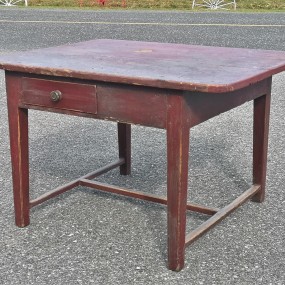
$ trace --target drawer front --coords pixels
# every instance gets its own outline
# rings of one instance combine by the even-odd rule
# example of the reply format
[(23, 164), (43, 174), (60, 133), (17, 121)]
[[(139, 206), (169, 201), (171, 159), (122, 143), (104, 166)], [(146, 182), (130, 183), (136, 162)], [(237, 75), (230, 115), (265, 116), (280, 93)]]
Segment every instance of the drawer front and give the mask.
[(22, 85), (21, 104), (28, 105), (41, 106), (54, 109), (60, 109), (76, 111), (86, 113), (90, 113), (97, 114), (97, 110), (96, 85), (90, 85), (75, 83), (48, 80), (31, 78), (23, 78)]

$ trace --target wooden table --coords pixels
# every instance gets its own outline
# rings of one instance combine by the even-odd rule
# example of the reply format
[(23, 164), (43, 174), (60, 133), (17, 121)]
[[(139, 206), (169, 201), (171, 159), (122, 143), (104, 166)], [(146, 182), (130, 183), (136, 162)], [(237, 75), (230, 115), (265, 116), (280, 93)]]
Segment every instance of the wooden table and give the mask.
[[(29, 213), (31, 208), (79, 185), (167, 205), (168, 221), (168, 269), (179, 271), (184, 265), (185, 247), (191, 243), (248, 199), (259, 202), (264, 201), (271, 87), (271, 79), (272, 75), (285, 70), (285, 52), (213, 47), (112, 40), (94, 40), (75, 44), (4, 55), (0, 56), (0, 68), (6, 69), (6, 77), (12, 162), (15, 215), (16, 225), (20, 227), (26, 226), (30, 223)], [(33, 200), (29, 200), (28, 119), (28, 109), (47, 111), (114, 121), (118, 122), (119, 159), (100, 169), (72, 181)], [(250, 100), (254, 101), (253, 162), (253, 186), (228, 205), (221, 209), (212, 208), (187, 202), (188, 157), (189, 153), (189, 132), (191, 128), (221, 113), (236, 107)], [(94, 181), (94, 178), (116, 167), (120, 167), (120, 172), (123, 176), (131, 173), (131, 124), (136, 124), (166, 129), (167, 139), (167, 198), (129, 190)], [(211, 216), (208, 220), (185, 236), (186, 210), (194, 211)]]

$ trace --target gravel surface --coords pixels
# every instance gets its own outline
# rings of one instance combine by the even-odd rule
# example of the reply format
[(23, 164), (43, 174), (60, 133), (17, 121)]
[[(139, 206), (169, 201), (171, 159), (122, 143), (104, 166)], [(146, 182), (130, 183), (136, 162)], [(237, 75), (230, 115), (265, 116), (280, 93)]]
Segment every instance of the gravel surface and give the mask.
[[(83, 187), (73, 190), (32, 210), (30, 226), (19, 230), (14, 224), (4, 73), (0, 71), (0, 129), (1, 133), (0, 150), (0, 180), (2, 188), (0, 198), (0, 283), (5, 285), (54, 284), (156, 284), (226, 284), (262, 284), (285, 285), (285, 241), (284, 237), (285, 211), (284, 171), (285, 165), (285, 135), (284, 131), (285, 99), (285, 73), (274, 76), (270, 136), (266, 202), (261, 204), (248, 202), (192, 245), (186, 249), (186, 266), (179, 274), (166, 269), (166, 207), (113, 195), (100, 193)], [(123, 39), (285, 50), (285, 13), (206, 13), (127, 11), (95, 11), (32, 9), (0, 9), (0, 53), (45, 47), (97, 38)], [(116, 123), (31, 111), (30, 116), (30, 154), (31, 196), (35, 197), (53, 188), (106, 164), (117, 157)], [(206, 205), (220, 207), (230, 202), (251, 184), (252, 103), (249, 103), (193, 128), (191, 136), (189, 199)], [(166, 189), (166, 162), (165, 131), (149, 128), (134, 126), (132, 136), (132, 175), (125, 179), (115, 170), (103, 176), (98, 180), (162, 195)], [(188, 231), (205, 220), (203, 216), (188, 214), (187, 225)]]

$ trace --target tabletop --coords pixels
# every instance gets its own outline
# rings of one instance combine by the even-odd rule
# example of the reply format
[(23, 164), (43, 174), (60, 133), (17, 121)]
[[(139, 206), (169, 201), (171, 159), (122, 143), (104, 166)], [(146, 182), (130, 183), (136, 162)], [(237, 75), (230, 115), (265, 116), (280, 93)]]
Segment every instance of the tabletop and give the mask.
[(261, 50), (175, 44), (118, 40), (99, 39), (54, 47), (6, 54), (0, 56), (0, 68), (6, 70), (36, 74), (48, 75), (109, 82), (148, 86), (162, 88), (219, 93), (237, 90), (262, 80), (285, 70), (285, 52), (281, 51)]

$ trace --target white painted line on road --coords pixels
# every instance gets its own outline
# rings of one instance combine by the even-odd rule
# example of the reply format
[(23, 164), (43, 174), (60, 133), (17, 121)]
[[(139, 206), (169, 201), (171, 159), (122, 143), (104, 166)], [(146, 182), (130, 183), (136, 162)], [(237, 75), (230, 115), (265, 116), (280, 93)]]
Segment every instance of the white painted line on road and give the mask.
[(38, 20), (23, 20), (19, 21), (11, 20), (0, 20), (0, 23), (40, 23), (61, 24), (84, 24), (105, 25), (137, 25), (141, 26), (145, 25), (162, 26), (201, 26), (216, 27), (214, 26), (221, 27), (285, 27), (285, 24), (238, 24), (216, 23), (168, 23), (146, 22), (116, 22), (94, 21), (52, 21), (46, 20), (48, 21), (42, 20), (44, 21)]

